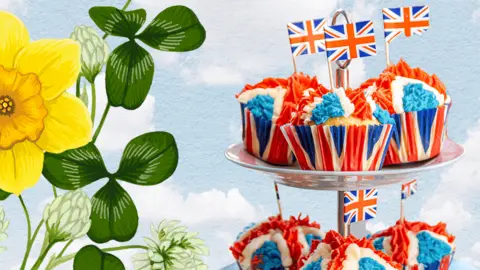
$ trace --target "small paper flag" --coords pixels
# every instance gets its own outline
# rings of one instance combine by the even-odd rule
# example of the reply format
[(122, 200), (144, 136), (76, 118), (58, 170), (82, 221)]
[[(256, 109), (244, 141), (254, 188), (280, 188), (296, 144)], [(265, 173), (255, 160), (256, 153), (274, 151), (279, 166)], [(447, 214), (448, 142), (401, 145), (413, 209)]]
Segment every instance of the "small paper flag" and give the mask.
[(403, 32), (407, 38), (414, 34), (420, 35), (429, 29), (429, 8), (426, 4), (422, 6), (405, 7), (395, 8), (385, 8), (381, 11), (383, 12), (384, 28), (386, 42), (389, 43), (397, 37)]
[(372, 21), (363, 21), (360, 22), (342, 25), (329, 26), (325, 26), (325, 44), (329, 61), (344, 60), (348, 60), (361, 57), (376, 56), (376, 48), (374, 30), (374, 25)]
[(287, 26), (291, 47), (291, 51), (294, 57), (301, 55), (310, 54), (314, 54), (325, 51), (324, 27), (327, 23), (327, 19), (323, 18), (321, 19), (317, 19), (295, 22), (288, 23)]
[(403, 184), (402, 185), (402, 193), (401, 191), (402, 200), (405, 200), (416, 193), (417, 191), (417, 180), (413, 180), (407, 183)]
[(377, 209), (378, 189), (366, 189), (368, 190), (363, 190), (344, 192), (344, 222), (347, 224), (368, 220), (376, 217)]

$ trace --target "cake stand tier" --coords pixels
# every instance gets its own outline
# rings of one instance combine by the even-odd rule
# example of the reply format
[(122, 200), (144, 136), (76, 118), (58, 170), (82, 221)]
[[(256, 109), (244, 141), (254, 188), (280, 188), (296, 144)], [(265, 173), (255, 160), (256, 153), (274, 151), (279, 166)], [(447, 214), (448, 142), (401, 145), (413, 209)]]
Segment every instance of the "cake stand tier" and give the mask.
[(450, 139), (445, 139), (441, 153), (436, 157), (427, 161), (403, 165), (386, 166), (382, 170), (378, 171), (312, 171), (302, 170), (298, 165), (290, 166), (277, 166), (266, 163), (249, 154), (244, 148), (242, 143), (232, 145), (226, 150), (225, 155), (227, 159), (238, 165), (264, 173), (272, 178), (276, 182), (284, 185), (303, 189), (344, 191), (371, 188), (400, 183), (404, 183), (416, 178), (421, 174), (425, 172), (445, 167), (452, 164), (460, 159), (464, 153), (464, 148)]

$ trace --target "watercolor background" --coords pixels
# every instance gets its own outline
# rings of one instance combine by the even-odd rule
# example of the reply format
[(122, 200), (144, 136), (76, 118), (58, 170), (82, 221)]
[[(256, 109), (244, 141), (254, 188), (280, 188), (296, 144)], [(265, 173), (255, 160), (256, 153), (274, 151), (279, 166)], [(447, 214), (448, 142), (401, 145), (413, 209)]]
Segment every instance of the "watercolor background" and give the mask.
[[(183, 54), (151, 52), (155, 59), (155, 77), (150, 95), (140, 109), (134, 112), (117, 109), (112, 110), (98, 142), (109, 166), (118, 164), (122, 149), (131, 138), (151, 130), (165, 130), (175, 135), (180, 151), (179, 167), (172, 178), (160, 185), (146, 188), (124, 184), (136, 203), (141, 221), (137, 236), (130, 243), (141, 243), (143, 237), (148, 236), (150, 224), (166, 219), (181, 219), (191, 230), (198, 231), (211, 249), (211, 256), (206, 260), (211, 269), (218, 269), (233, 262), (228, 250), (229, 245), (244, 225), (276, 213), (276, 203), (271, 182), (264, 176), (233, 165), (224, 158), (223, 153), (227, 145), (241, 141), (239, 108), (233, 96), (247, 83), (254, 83), (268, 76), (290, 76), (292, 67), (286, 32), (286, 22), (328, 16), (336, 9), (341, 7), (351, 11), (354, 19), (373, 19), (376, 24), (378, 56), (354, 61), (350, 70), (352, 86), (357, 86), (364, 80), (379, 73), (385, 65), (380, 8), (427, 3), (431, 8), (431, 29), (422, 37), (398, 38), (390, 48), (393, 62), (403, 57), (411, 64), (437, 74), (444, 81), (453, 99), (453, 107), (449, 120), (449, 136), (466, 147), (466, 157), (449, 169), (425, 175), (419, 182), (419, 193), (407, 202), (406, 217), (430, 222), (445, 221), (457, 238), (457, 258), (480, 266), (480, 196), (480, 127), (479, 92), (480, 0), (391, 1), (303, 0), (239, 0), (235, 1), (217, 0), (133, 0), (130, 9), (145, 8), (151, 18), (169, 5), (182, 4), (194, 9), (207, 30), (207, 40), (200, 50)], [(0, 8), (13, 12), (24, 21), (33, 39), (68, 37), (76, 25), (83, 24), (94, 26), (88, 16), (88, 8), (98, 5), (123, 6), (124, 0), (0, 0)], [(308, 214), (327, 230), (336, 226), (336, 193), (305, 191), (281, 186), (280, 190), (285, 213), (296, 215), (300, 212)], [(24, 250), (26, 238), (26, 222), (18, 200), (10, 199), (3, 203), (11, 223), (6, 243), (7, 251), (0, 255), (1, 269), (18, 269)], [(399, 201), (389, 199), (399, 197), (399, 187), (381, 188), (378, 217), (366, 225), (369, 230), (377, 230), (395, 222), (399, 214)], [(44, 178), (34, 189), (28, 190), (23, 194), (35, 224), (40, 218), (44, 205), (53, 197), (49, 183)], [(301, 57), (297, 59), (298, 70), (319, 76), (321, 81), (328, 84), (325, 54)], [(97, 92), (101, 91), (98, 111), (105, 107), (104, 74), (97, 78)], [(128, 269), (132, 268), (130, 261), (131, 251), (117, 253)], [(68, 250), (73, 251), (90, 242), (86, 239), (75, 242)], [(87, 188), (91, 196), (103, 183), (99, 181)], [(110, 44), (117, 44), (119, 40), (109, 37)], [(33, 254), (38, 254), (39, 244), (34, 249)], [(72, 269), (67, 263), (62, 269)], [(115, 242), (100, 246), (114, 246)]]

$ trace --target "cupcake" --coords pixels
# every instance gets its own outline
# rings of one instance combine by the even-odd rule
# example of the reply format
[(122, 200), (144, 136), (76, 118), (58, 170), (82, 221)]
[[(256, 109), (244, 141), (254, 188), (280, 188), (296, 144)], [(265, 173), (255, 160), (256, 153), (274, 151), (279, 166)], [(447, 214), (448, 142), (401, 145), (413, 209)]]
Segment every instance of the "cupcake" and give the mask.
[(297, 105), (298, 101), (301, 99), (303, 90), (308, 89), (316, 89), (319, 85), (316, 76), (312, 78), (301, 73), (296, 73), (287, 79), (275, 78), (268, 78), (255, 85), (246, 85), (242, 92), (236, 95), (237, 100), (241, 103), (242, 122), (243, 132), (242, 136), (245, 148), (249, 153), (266, 162), (276, 165), (290, 165), (294, 163), (294, 156), (281, 132), (280, 127), (288, 122)]
[(307, 259), (299, 262), (299, 269), (304, 270), (359, 270), (387, 270), (402, 269), (401, 265), (395, 262), (387, 255), (382, 252), (375, 249), (371, 241), (364, 238), (359, 240), (353, 236), (343, 237), (335, 231), (328, 231), (323, 241), (315, 243), (310, 254)]
[(368, 96), (383, 109), (388, 111), (397, 124), (385, 160), (385, 165), (408, 163), (430, 159), (439, 154), (446, 134), (446, 123), (448, 110), (451, 104), (451, 98), (447, 95), (445, 86), (436, 75), (430, 75), (419, 68), (411, 68), (405, 61), (401, 60), (396, 65), (389, 66), (378, 78), (367, 80), (360, 88), (364, 90)]
[(245, 228), (243, 232), (239, 234), (238, 238), (230, 248), (232, 254), (242, 269), (258, 269), (279, 270), (283, 269), (296, 270), (299, 259), (309, 254), (312, 241), (323, 239), (324, 234), (320, 230), (320, 225), (314, 222), (310, 222), (308, 217), (302, 218), (299, 216), (298, 218), (292, 217), (288, 220), (283, 220), (278, 216), (271, 217), (266, 221), (256, 224), (252, 224)]
[(374, 234), (371, 238), (376, 249), (382, 251), (391, 256), (394, 261), (403, 265), (405, 269), (444, 270), (448, 269), (451, 262), (455, 251), (455, 245), (454, 243), (455, 237), (448, 233), (446, 229), (446, 224), (440, 223), (435, 226), (431, 226), (423, 222), (418, 222), (398, 221), (395, 225), (383, 231)]
[(382, 166), (385, 155), (391, 136), (394, 122), (387, 111), (378, 106), (372, 101), (368, 101), (362, 89), (352, 90), (336, 89), (332, 92), (322, 88), (314, 90), (306, 90), (301, 101), (289, 124), (282, 126), (283, 133), (301, 168), (305, 170), (344, 171), (356, 171), (379, 170)]

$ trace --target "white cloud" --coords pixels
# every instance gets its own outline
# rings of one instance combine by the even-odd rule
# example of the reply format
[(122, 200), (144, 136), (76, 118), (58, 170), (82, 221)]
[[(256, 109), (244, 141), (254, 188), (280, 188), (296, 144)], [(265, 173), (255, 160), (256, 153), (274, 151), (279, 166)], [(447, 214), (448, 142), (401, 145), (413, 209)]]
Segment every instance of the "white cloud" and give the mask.
[(381, 222), (373, 221), (369, 221), (367, 222), (366, 223), (366, 230), (371, 233), (376, 233), (383, 230), (387, 229), (388, 227), (385, 223)]
[(472, 20), (475, 24), (476, 23), (480, 21), (480, 8), (478, 8), (474, 10), (472, 14)]
[[(243, 84), (245, 81), (241, 72), (235, 71), (225, 67), (217, 66), (208, 66), (201, 69), (197, 77), (195, 83), (200, 83), (210, 85), (220, 85), (239, 84)], [(189, 71), (185, 71), (185, 76), (187, 73), (189, 78), (193, 74)]]
[(158, 222), (164, 219), (175, 220), (180, 220), (187, 225), (209, 224), (215, 222), (219, 222), (238, 221), (246, 224), (264, 217), (263, 209), (254, 206), (245, 199), (237, 188), (224, 192), (214, 189), (199, 193), (188, 193), (185, 197), (177, 187), (164, 183), (156, 186), (145, 187), (125, 185), (136, 204), (139, 211), (140, 218), (147, 219)]
[[(148, 95), (141, 107), (136, 110), (127, 110), (120, 107), (112, 107), (110, 110), (100, 135), (97, 140), (96, 145), (102, 150), (112, 151), (123, 150), (127, 143), (133, 138), (146, 132), (153, 131), (155, 128), (153, 123), (153, 119), (155, 107), (155, 99), (152, 95)], [(101, 73), (96, 79), (97, 106), (96, 110), (95, 127), (97, 127), (101, 119), (105, 107), (107, 103), (107, 98), (105, 84), (105, 74)], [(90, 87), (89, 86), (87, 92), (89, 95), (89, 102), (92, 103)], [(91, 107), (90, 103), (89, 110)]]
[(20, 8), (24, 9), (24, 5), (23, 0), (1, 0), (0, 3), (0, 10), (16, 11), (17, 10), (22, 9)]
[(476, 254), (480, 256), (480, 242), (476, 242), (472, 248), (471, 247), (471, 251), (475, 254)]
[(461, 231), (465, 225), (469, 223), (472, 219), (472, 215), (464, 209), (463, 203), (457, 200), (446, 200), (431, 208), (422, 208), (420, 212), (421, 220), (426, 222), (430, 224), (435, 224), (439, 222), (445, 222), (448, 226), (448, 230), (453, 233)]

